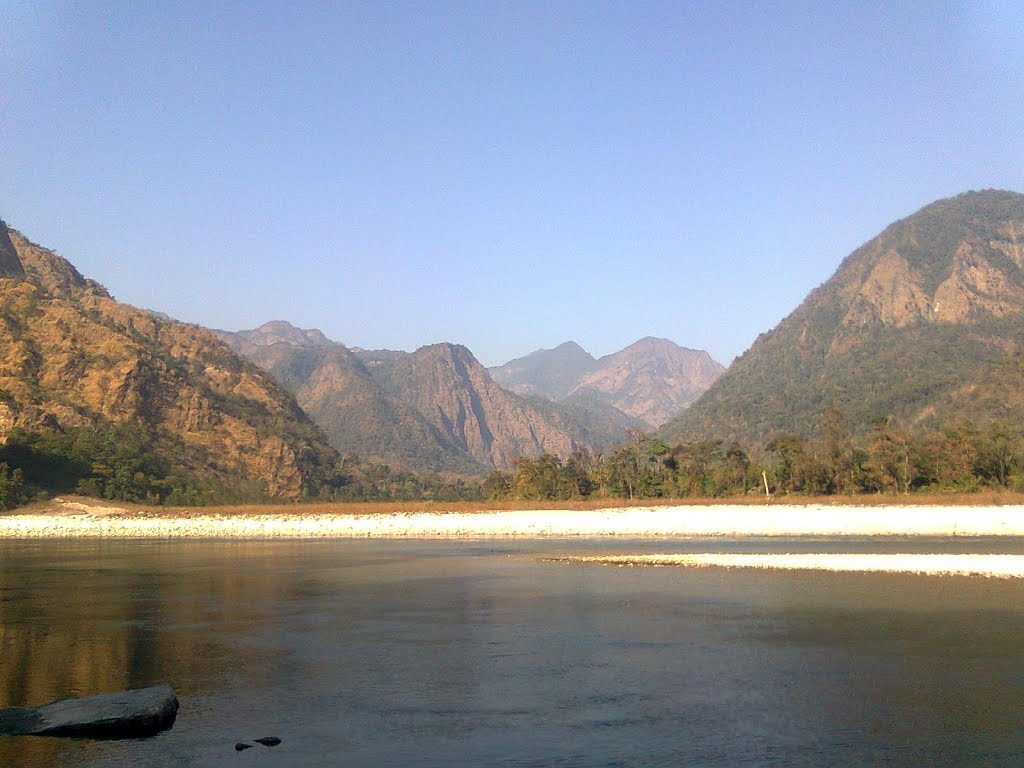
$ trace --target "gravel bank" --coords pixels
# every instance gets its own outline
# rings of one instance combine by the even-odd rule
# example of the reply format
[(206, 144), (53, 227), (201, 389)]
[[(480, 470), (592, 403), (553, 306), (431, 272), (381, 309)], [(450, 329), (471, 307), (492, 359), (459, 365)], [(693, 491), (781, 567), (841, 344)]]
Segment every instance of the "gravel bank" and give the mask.
[(911, 554), (907, 553), (875, 554), (818, 553), (780, 554), (696, 553), (692, 554), (649, 554), (558, 558), (560, 562), (593, 563), (623, 566), (663, 566), (745, 568), (779, 570), (808, 570), (842, 572), (908, 573), (926, 575), (982, 576), (996, 578), (1024, 578), (1024, 555), (972, 554)]
[(1024, 506), (958, 507), (925, 507), (787, 506), (692, 506), (593, 510), (559, 510), (479, 512), (439, 512), (349, 515), (341, 514), (292, 515), (216, 515), (198, 509), (179, 516), (138, 515), (110, 507), (94, 509), (80, 504), (66, 506), (57, 512), (0, 516), (0, 538), (124, 537), (129, 538), (320, 538), (414, 537), (419, 538), (496, 537), (550, 538), (558, 537), (761, 536), (880, 536), (907, 535), (937, 536), (966, 535), (1024, 536)]

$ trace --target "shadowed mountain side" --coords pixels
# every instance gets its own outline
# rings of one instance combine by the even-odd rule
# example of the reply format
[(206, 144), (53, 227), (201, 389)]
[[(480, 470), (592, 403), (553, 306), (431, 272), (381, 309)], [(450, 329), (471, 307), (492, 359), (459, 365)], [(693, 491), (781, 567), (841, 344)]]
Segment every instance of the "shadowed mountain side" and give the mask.
[(501, 366), (490, 368), (489, 372), (496, 383), (514, 393), (526, 396), (537, 395), (555, 401), (565, 398), (576, 386), (582, 377), (597, 368), (597, 360), (575, 342), (568, 341), (552, 349), (541, 349)]
[(624, 413), (598, 396), (584, 391), (570, 396), (558, 402), (553, 402), (541, 396), (526, 397), (530, 404), (554, 420), (560, 420), (571, 432), (579, 444), (597, 451), (603, 451), (625, 442), (629, 439), (629, 430), (636, 429), (647, 431), (650, 427), (641, 420)]
[(371, 459), (422, 470), (449, 471), (471, 474), (483, 472), (484, 467), (458, 449), (427, 422), (419, 412), (383, 389), (353, 352), (338, 343), (298, 345), (285, 341), (274, 341), (268, 344), (242, 341), (222, 331), (221, 336), (248, 358), (267, 371), (293, 393), (301, 406), (320, 426), (337, 449)]
[(393, 396), (411, 405), (444, 437), (479, 463), (506, 469), (515, 457), (546, 452), (565, 457), (578, 447), (568, 424), (557, 423), (522, 398), (504, 390), (493, 381), (487, 371), (465, 346), (443, 343), (423, 347), (414, 352), (379, 361), (369, 369), (374, 378)]
[(294, 498), (319, 488), (331, 471), (338, 456), (288, 393), (256, 366), (243, 360), (207, 330), (160, 318), (149, 312), (116, 302), (100, 285), (83, 277), (69, 262), (0, 223), (0, 262), (5, 277), (0, 277), (0, 442), (6, 443), (16, 428), (38, 433), (123, 428), (141, 436), (169, 470), (235, 487), (259, 482), (270, 495)]
[(668, 441), (687, 441), (713, 437), (758, 443), (779, 432), (816, 433), (825, 407), (840, 405), (855, 431), (867, 430), (875, 419), (894, 416), (911, 427), (932, 427), (963, 419), (986, 421), (999, 411), (1024, 424), (1019, 411), (1005, 405), (993, 409), (993, 404), (1019, 402), (1011, 387), (1024, 333), (1024, 195), (994, 190), (967, 193), (939, 201), (894, 224), (848, 256), (829, 280), (813, 291), (795, 311), (757, 341), (700, 400), (661, 431)]

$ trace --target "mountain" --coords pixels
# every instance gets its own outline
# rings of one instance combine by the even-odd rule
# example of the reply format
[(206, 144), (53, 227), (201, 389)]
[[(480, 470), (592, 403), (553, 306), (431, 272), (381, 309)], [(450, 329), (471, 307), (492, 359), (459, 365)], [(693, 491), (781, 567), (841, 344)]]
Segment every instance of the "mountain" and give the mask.
[(894, 416), (907, 425), (925, 430), (966, 418), (981, 422), (1005, 416), (1024, 426), (1020, 411), (1021, 359), (1024, 336), (1024, 194), (989, 189), (940, 200), (895, 223), (847, 257), (829, 280), (811, 292), (799, 307), (771, 331), (761, 336), (693, 406), (663, 428), (663, 437), (675, 441), (712, 437), (760, 442), (779, 432), (809, 435), (817, 431), (824, 409), (835, 404), (842, 408), (853, 431), (867, 430), (875, 419)]
[(598, 359), (596, 369), (582, 377), (569, 395), (589, 393), (604, 400), (628, 415), (645, 422), (650, 428), (657, 428), (691, 404), (723, 373), (724, 367), (712, 359), (707, 352), (683, 348), (666, 339), (646, 337), (618, 352)]
[(314, 347), (332, 345), (331, 341), (318, 329), (300, 329), (290, 323), (282, 321), (271, 321), (253, 330), (236, 332), (233, 336), (241, 344), (251, 345), (257, 347), (269, 347), (279, 343), (284, 343), (302, 347)]
[(492, 378), (501, 386), (515, 393), (526, 396), (537, 395), (553, 401), (558, 401), (568, 396), (582, 378), (597, 368), (597, 360), (575, 342), (568, 341), (552, 349), (541, 349), (500, 366), (489, 369)]
[(546, 413), (520, 397), (501, 389), (467, 348), (452, 344), (436, 344), (411, 352), (351, 349), (337, 342), (322, 343), (320, 337), (278, 321), (251, 331), (217, 333), (230, 345), (272, 374), (294, 393), (302, 406), (325, 431), (336, 448), (415, 469), (477, 473), (493, 468), (508, 468), (516, 456), (549, 452), (566, 457), (579, 445), (579, 430), (560, 414)]
[(317, 332), (301, 330), (282, 321), (273, 321), (253, 330), (237, 332), (216, 331), (232, 347), (269, 373), (295, 395), (302, 408), (315, 420), (338, 450), (370, 459), (422, 470), (473, 473), (483, 470), (478, 463), (458, 450), (435, 431), (422, 415), (403, 400), (388, 393), (374, 378), (360, 357), (343, 345), (332, 341), (322, 342)]
[(333, 470), (336, 453), (290, 395), (260, 369), (237, 355), (208, 331), (160, 317), (114, 300), (102, 286), (83, 277), (69, 262), (0, 222), (0, 443), (7, 444), (17, 429), (40, 434), (82, 433), (135, 435), (167, 471), (229, 487), (261, 485), (264, 493), (289, 499), (317, 490)]
[(490, 370), (497, 382), (520, 394), (541, 396), (566, 405), (569, 413), (593, 413), (599, 408), (604, 422), (610, 421), (623, 428), (616, 441), (622, 441), (626, 426), (638, 426), (648, 429), (657, 428), (689, 405), (714, 382), (725, 369), (705, 352), (683, 348), (668, 340), (646, 337), (618, 352), (596, 359), (574, 342), (568, 342), (550, 350), (540, 350)]
[(571, 433), (572, 427), (543, 413), (522, 398), (501, 388), (465, 346), (447, 343), (424, 346), (414, 352), (379, 362), (370, 368), (372, 375), (393, 396), (411, 404), (447, 440), (482, 464), (507, 469), (515, 456), (548, 453), (566, 457), (578, 446)]
[(600, 396), (585, 391), (571, 395), (560, 401), (554, 402), (538, 395), (526, 397), (528, 402), (551, 417), (571, 426), (573, 434), (581, 444), (595, 450), (603, 451), (625, 442), (628, 438), (630, 430), (649, 431), (649, 425), (643, 421), (627, 414), (607, 402)]

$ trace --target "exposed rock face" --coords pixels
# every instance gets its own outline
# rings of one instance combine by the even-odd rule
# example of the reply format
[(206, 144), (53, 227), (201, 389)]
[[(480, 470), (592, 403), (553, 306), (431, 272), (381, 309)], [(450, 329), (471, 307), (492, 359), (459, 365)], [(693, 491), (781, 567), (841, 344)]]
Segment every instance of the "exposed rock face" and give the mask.
[(515, 457), (545, 452), (566, 457), (578, 446), (565, 426), (555, 424), (545, 415), (521, 398), (504, 390), (493, 381), (487, 371), (464, 346), (445, 343), (428, 346), (374, 368), (374, 376), (395, 396), (412, 405), (450, 443), (467, 452), (479, 463), (507, 469)]
[(668, 340), (646, 337), (620, 351), (596, 360), (572, 341), (550, 350), (541, 350), (491, 370), (495, 380), (520, 394), (544, 396), (552, 401), (577, 404), (585, 401), (592, 407), (599, 402), (612, 409), (622, 415), (617, 421), (622, 424), (632, 422), (649, 429), (656, 428), (688, 406), (715, 381), (725, 369), (705, 352), (683, 348)]
[[(165, 448), (164, 454), (174, 465), (194, 474), (228, 483), (262, 480), (271, 496), (294, 497), (317, 487), (337, 456), (292, 398), (259, 368), (241, 359), (208, 331), (166, 319), (113, 300), (101, 286), (82, 277), (68, 261), (0, 225), (0, 260), (8, 277), (0, 279), (0, 441), (15, 427), (46, 430), (126, 423), (140, 426)], [(22, 270), (12, 269), (11, 250)]]
[(293, 332), (283, 332), (281, 320), (261, 327), (274, 326), (271, 333), (261, 338), (261, 329), (236, 333), (218, 332), (227, 343), (272, 375), (294, 394), (300, 405), (321, 427), (333, 445), (339, 450), (366, 458), (421, 470), (438, 471), (447, 470), (474, 473), (484, 469), (475, 460), (442, 438), (418, 411), (402, 398), (393, 396), (376, 381), (362, 360), (342, 344), (332, 342), (322, 343), (296, 327)]
[(936, 288), (932, 303), (932, 319), (937, 322), (966, 323), (981, 319), (987, 316), (1000, 317), (1020, 313), (1024, 307), (1024, 284), (1014, 275), (1010, 275), (987, 259), (982, 245), (963, 242), (954, 254), (950, 276)]
[(548, 451), (565, 457), (576, 447), (578, 430), (557, 415), (544, 413), (521, 398), (501, 389), (465, 347), (449, 344), (432, 345), (410, 353), (385, 350), (353, 350), (333, 341), (324, 344), (301, 329), (288, 330), (281, 320), (255, 330), (237, 333), (219, 332), (224, 340), (269, 372), (293, 392), (304, 409), (321, 425), (337, 449), (417, 469), (478, 473), (492, 467), (507, 468), (514, 457)]
[[(911, 424), (929, 426), (966, 417), (982, 420), (990, 416), (980, 405), (991, 385), (987, 376), (1019, 350), (1024, 327), (1024, 195), (992, 190), (968, 193), (937, 202), (896, 223), (847, 257), (828, 281), (810, 293), (803, 303), (771, 332), (764, 334), (694, 406), (667, 426), (662, 434), (672, 441), (710, 437), (762, 440), (779, 431), (809, 434), (817, 429), (822, 409), (834, 403), (844, 407), (853, 428), (866, 428), (874, 418), (895, 415)], [(962, 409), (950, 411), (940, 403), (959, 402)], [(969, 398), (953, 392), (975, 392)]]

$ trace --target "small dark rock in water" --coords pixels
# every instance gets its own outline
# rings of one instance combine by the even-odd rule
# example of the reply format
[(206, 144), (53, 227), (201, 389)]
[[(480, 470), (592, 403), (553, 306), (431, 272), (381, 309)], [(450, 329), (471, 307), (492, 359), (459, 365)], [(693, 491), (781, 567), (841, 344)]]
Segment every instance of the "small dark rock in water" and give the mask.
[(280, 738), (270, 736), (272, 737), (263, 737), (255, 739), (254, 741), (265, 746), (269, 747), (273, 747), (278, 745), (282, 742)]
[(235, 743), (235, 750), (239, 752), (249, 749), (253, 748), (253, 744), (243, 743)]
[(179, 705), (175, 692), (168, 685), (57, 701), (46, 705), (30, 708), (17, 707), (0, 710), (0, 735), (37, 735), (103, 739), (147, 738), (173, 726)]

